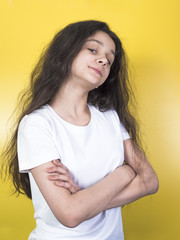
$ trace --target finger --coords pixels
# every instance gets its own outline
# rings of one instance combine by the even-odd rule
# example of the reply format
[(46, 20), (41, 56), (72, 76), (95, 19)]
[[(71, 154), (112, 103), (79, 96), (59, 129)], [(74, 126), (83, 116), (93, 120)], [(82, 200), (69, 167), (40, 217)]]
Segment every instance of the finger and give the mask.
[(52, 161), (54, 165), (61, 167), (66, 170), (69, 171), (67, 167), (64, 165), (63, 164), (60, 160), (54, 160)]
[(71, 185), (73, 183), (71, 178), (65, 175), (49, 175), (48, 178), (49, 180), (54, 181), (60, 181), (69, 182)]
[(55, 184), (56, 185), (60, 187), (63, 187), (69, 190), (70, 192), (71, 185), (67, 182), (60, 181), (56, 181)]
[(59, 187), (64, 187), (64, 182), (58, 181), (53, 183), (55, 184), (55, 185)]
[(72, 186), (68, 189), (72, 192), (70, 193), (76, 193), (77, 191), (75, 186)]
[(63, 165), (60, 160), (56, 159), (58, 160), (53, 160), (52, 163), (57, 166), (63, 166)]
[(48, 173), (54, 173), (65, 174), (69, 174), (66, 172), (68, 171), (61, 167), (53, 166), (55, 167), (51, 167), (46, 170)]
[(80, 190), (78, 185), (76, 184), (71, 184), (69, 188), (69, 190), (72, 192), (70, 193), (75, 193)]
[(73, 185), (67, 182), (60, 181), (56, 181), (54, 182), (56, 186), (61, 187), (63, 187), (67, 189), (72, 193), (75, 193), (80, 190), (79, 186), (77, 184), (73, 184)]
[(65, 182), (61, 182), (61, 186), (62, 186), (70, 190), (71, 193), (74, 193), (80, 190), (79, 186), (73, 182), (69, 182), (63, 181)]

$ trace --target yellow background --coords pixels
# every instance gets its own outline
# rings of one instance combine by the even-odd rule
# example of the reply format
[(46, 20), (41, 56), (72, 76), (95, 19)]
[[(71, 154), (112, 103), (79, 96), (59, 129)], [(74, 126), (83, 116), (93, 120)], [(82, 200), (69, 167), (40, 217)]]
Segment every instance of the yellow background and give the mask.
[[(0, 140), (2, 146), (9, 127), (8, 119), (14, 109), (17, 96), (27, 82), (31, 71), (41, 51), (59, 29), (71, 22), (88, 19), (94, 19), (106, 21), (122, 40), (130, 61), (138, 103), (139, 118), (141, 122), (142, 136), (149, 160), (155, 169), (160, 179), (160, 188), (158, 194), (139, 200), (123, 209), (125, 240), (173, 240), (180, 239), (179, 221), (180, 217), (180, 193), (179, 189), (180, 177), (180, 125), (180, 72), (179, 68), (180, 60), (180, 36), (179, 29), (180, 19), (179, 15), (180, 9), (179, 0), (98, 0), (0, 0), (0, 7), (0, 117)], [(22, 196), (18, 198), (9, 196), (10, 185), (0, 182), (0, 240), (9, 240), (13, 239), (22, 240), (27, 239), (30, 232), (35, 226), (33, 218), (33, 208), (30, 200)]]

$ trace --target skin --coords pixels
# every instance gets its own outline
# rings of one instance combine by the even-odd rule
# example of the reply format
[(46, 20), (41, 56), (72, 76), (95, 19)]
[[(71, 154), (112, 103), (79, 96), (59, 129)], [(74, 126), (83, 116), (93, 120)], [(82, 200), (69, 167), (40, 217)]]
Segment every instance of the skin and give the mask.
[[(51, 162), (46, 163), (32, 169), (31, 172), (40, 190), (53, 213), (60, 222), (66, 226), (71, 227), (75, 227), (82, 222), (95, 216), (104, 210), (115, 207), (124, 205), (136, 200), (140, 197), (157, 192), (158, 186), (158, 180), (157, 176), (142, 152), (136, 147), (130, 139), (124, 142), (125, 160), (126, 164), (118, 168), (103, 179), (94, 185), (85, 189), (80, 190), (78, 186), (74, 182), (67, 168), (61, 162), (56, 160)], [(50, 104), (53, 109), (66, 121), (79, 126), (84, 126), (89, 123), (91, 116), (87, 104), (88, 92), (102, 84), (109, 75), (111, 65), (114, 59), (115, 45), (112, 39), (105, 32), (98, 32), (86, 40), (82, 49), (74, 60), (72, 65), (71, 74), (68, 80), (63, 86)]]
[[(50, 104), (57, 113), (63, 118), (67, 121), (75, 125), (80, 125), (82, 126), (87, 125), (90, 120), (90, 114), (89, 110), (87, 106), (87, 99), (89, 91), (99, 86), (104, 83), (108, 76), (110, 71), (110, 68), (112, 64), (114, 59), (114, 54), (111, 52), (115, 52), (115, 45), (112, 39), (106, 33), (102, 32), (98, 32), (89, 38), (88, 39), (77, 56), (74, 60), (72, 64), (71, 74), (69, 78)], [(102, 74), (98, 74), (93, 68), (98, 69)], [(102, 45), (95, 41), (90, 39), (95, 39), (104, 44)], [(111, 62), (109, 65), (109, 61)]]
[[(125, 163), (132, 167), (135, 173), (136, 171), (135, 178), (131, 181), (121, 190), (117, 194), (105, 208), (108, 209), (125, 205), (135, 201), (136, 200), (147, 195), (156, 193), (158, 189), (158, 185), (159, 185), (157, 176), (153, 169), (149, 163), (145, 156), (139, 148), (133, 144), (133, 143), (130, 139), (124, 141)], [(47, 173), (49, 173), (48, 180), (53, 181), (56, 186), (67, 188), (72, 194), (80, 190), (79, 186), (74, 182), (72, 177), (68, 170), (59, 160), (51, 161), (55, 165), (47, 170)]]

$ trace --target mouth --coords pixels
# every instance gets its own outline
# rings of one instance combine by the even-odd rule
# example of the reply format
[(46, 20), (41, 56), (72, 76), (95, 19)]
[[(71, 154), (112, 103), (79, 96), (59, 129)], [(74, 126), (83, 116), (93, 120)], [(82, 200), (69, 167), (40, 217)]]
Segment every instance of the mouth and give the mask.
[(96, 68), (90, 67), (90, 68), (96, 72), (96, 73), (102, 77), (102, 74), (100, 70)]

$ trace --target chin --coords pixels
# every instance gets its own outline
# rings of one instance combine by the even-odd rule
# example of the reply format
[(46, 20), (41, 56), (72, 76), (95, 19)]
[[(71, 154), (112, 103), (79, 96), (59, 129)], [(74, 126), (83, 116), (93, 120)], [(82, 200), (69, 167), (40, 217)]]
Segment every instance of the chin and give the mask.
[(99, 87), (99, 86), (103, 84), (99, 82), (94, 82), (93, 84), (91, 81), (90, 86), (91, 90), (92, 90)]
[(101, 80), (103, 79), (94, 78), (90, 78), (92, 79), (88, 79), (88, 81), (93, 87), (94, 88), (95, 88), (103, 84), (105, 82)]

